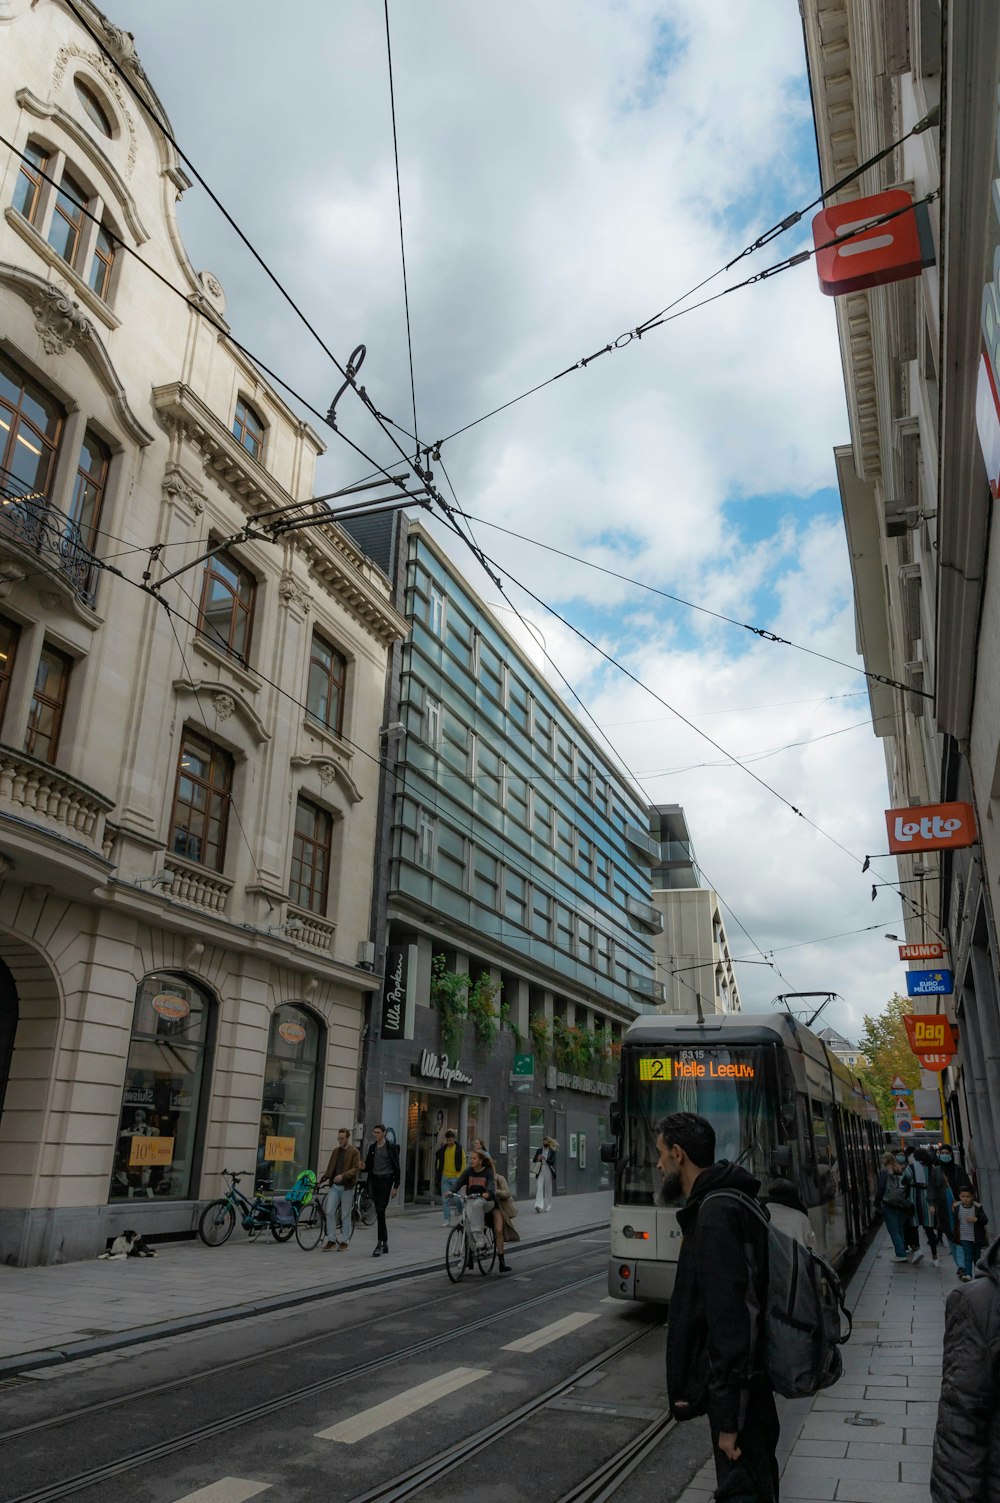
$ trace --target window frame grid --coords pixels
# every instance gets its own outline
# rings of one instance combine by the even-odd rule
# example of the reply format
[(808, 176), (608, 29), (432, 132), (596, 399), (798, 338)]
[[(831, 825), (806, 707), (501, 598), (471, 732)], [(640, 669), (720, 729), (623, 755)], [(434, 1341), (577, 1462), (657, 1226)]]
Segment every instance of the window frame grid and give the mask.
[[(328, 903), (333, 840), (333, 818), (329, 811), (300, 794), (296, 801), (296, 813), (292, 829), (292, 846), (289, 876), (289, 899), (297, 907), (321, 917), (326, 915)], [(313, 856), (309, 867), (310, 879), (307, 884), (295, 876), (296, 861), (304, 873), (307, 867), (298, 853), (299, 845), (312, 849)], [(313, 834), (308, 834), (298, 828), (299, 816), (304, 810), (313, 817)], [(322, 824), (324, 834), (318, 837), (315, 831)], [(323, 861), (316, 861), (319, 855)]]
[[(244, 397), (238, 396), (236, 401), (231, 431), (245, 452), (258, 463), (262, 463), (266, 445), (266, 425), (256, 408)], [(252, 425), (246, 419), (252, 419), (252, 423), (259, 431), (259, 435), (254, 433)], [(247, 442), (247, 438), (258, 445), (255, 450)]]
[(2, 737), (3, 722), (18, 652), (21, 630), (20, 624), (6, 616), (0, 616), (0, 630), (7, 629), (10, 634), (6, 653), (0, 660), (0, 737)]
[[(202, 590), (199, 604), (198, 633), (219, 651), (248, 667), (252, 643), (257, 587), (256, 577), (236, 556), (227, 550), (221, 548), (206, 560), (202, 578)], [(231, 597), (229, 635), (224, 641), (217, 628), (207, 615), (209, 589), (214, 579), (227, 589)], [(215, 566), (224, 560), (239, 578), (238, 592), (234, 594), (230, 581), (216, 571)], [(243, 648), (237, 648), (234, 644), (235, 628), (239, 619), (238, 611), (245, 616), (246, 631)], [(249, 583), (249, 597), (247, 601), (241, 600), (244, 579)]]
[[(36, 672), (25, 730), (24, 749), (26, 754), (51, 765), (55, 765), (74, 661), (70, 656), (44, 640), (36, 666)], [(60, 698), (38, 690), (38, 674), (45, 656), (58, 660), (62, 669)], [(37, 749), (39, 734), (36, 706), (49, 707), (53, 712), (52, 727), (45, 735), (49, 743), (47, 755), (40, 755)]]
[[(52, 154), (29, 141), (25, 146), (24, 155), (20, 158), (18, 175), (15, 180), (12, 206), (28, 223), (37, 228), (37, 217), (43, 202), (43, 193), (52, 159)], [(31, 195), (30, 208), (17, 206), (16, 199), (22, 178), (31, 185)], [(30, 166), (24, 157), (34, 151), (41, 160)]]
[[(220, 872), (224, 870), (235, 763), (230, 753), (209, 738), (185, 727), (182, 733), (177, 760), (174, 792), (172, 800), (167, 846), (168, 854), (202, 867), (206, 870)], [(176, 848), (175, 835), (178, 829), (177, 816), (181, 780), (184, 776), (206, 790), (206, 802), (203, 811), (197, 811), (197, 805), (187, 803), (183, 806), (201, 814), (202, 830), (196, 837), (201, 841), (202, 854), (208, 842), (207, 829), (210, 818), (213, 799), (221, 802), (221, 814), (219, 821), (218, 859), (214, 865), (202, 856), (191, 856), (190, 849), (180, 850)], [(209, 771), (206, 778), (193, 774), (182, 764), (189, 743), (200, 757), (208, 752)], [(217, 786), (213, 777), (217, 758), (219, 766), (226, 772), (224, 786)], [(185, 832), (188, 842), (195, 833), (189, 824)]]
[[(306, 690), (306, 713), (311, 720), (328, 732), (339, 737), (343, 734), (349, 661), (346, 655), (317, 627), (311, 635)], [(322, 675), (325, 682), (328, 705), (336, 699), (336, 717), (333, 723), (312, 706), (312, 684), (314, 667)], [(325, 648), (331, 660), (329, 665), (316, 655), (317, 640)], [(338, 661), (342, 667), (338, 678), (334, 670)]]

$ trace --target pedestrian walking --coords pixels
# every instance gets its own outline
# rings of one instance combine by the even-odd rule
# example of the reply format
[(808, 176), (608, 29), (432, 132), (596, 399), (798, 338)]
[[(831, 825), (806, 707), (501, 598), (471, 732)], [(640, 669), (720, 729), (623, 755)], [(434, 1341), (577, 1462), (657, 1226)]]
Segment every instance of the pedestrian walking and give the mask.
[(952, 1292), (947, 1300), (941, 1390), (934, 1443), (930, 1490), (933, 1503), (1000, 1503), (1000, 1237), (993, 1242), (975, 1266), (981, 1277)]
[(970, 1282), (974, 1276), (974, 1266), (978, 1257), (986, 1247), (988, 1241), (987, 1230), (988, 1222), (982, 1206), (976, 1199), (971, 1186), (966, 1185), (959, 1192), (958, 1200), (953, 1209), (952, 1240), (956, 1255), (958, 1277), (964, 1282)]
[(372, 1256), (377, 1257), (388, 1253), (386, 1210), (390, 1199), (396, 1197), (400, 1180), (400, 1166), (399, 1149), (396, 1144), (387, 1140), (385, 1125), (377, 1124), (373, 1130), (373, 1141), (368, 1149), (365, 1162), (369, 1189), (377, 1213), (377, 1242)]
[[(908, 1244), (907, 1233), (913, 1221), (913, 1209), (910, 1193), (900, 1184), (905, 1164), (905, 1156), (898, 1156), (888, 1152), (883, 1155), (882, 1168), (878, 1177), (875, 1196), (875, 1209), (881, 1212), (885, 1226), (893, 1245), (896, 1261), (916, 1263), (923, 1257), (918, 1246), (915, 1250)], [(904, 1164), (900, 1164), (899, 1157), (904, 1157)]]
[(534, 1158), (536, 1181), (536, 1192), (534, 1208), (537, 1213), (547, 1212), (551, 1210), (553, 1193), (555, 1184), (557, 1141), (547, 1136), (542, 1139), (542, 1146), (536, 1151)]
[[(332, 1153), (322, 1182), (329, 1185), (324, 1204), (326, 1241), (322, 1251), (330, 1251), (335, 1245), (338, 1251), (347, 1251), (353, 1230), (353, 1202), (356, 1183), (361, 1166), (360, 1152), (353, 1143), (349, 1129), (342, 1128), (338, 1130), (338, 1146)], [(340, 1226), (339, 1237), (337, 1231), (338, 1218)]]
[(777, 1446), (780, 1428), (772, 1388), (763, 1366), (763, 1332), (760, 1315), (767, 1296), (767, 1226), (755, 1210), (740, 1203), (741, 1196), (755, 1201), (761, 1183), (737, 1164), (715, 1159), (715, 1131), (705, 1117), (682, 1111), (665, 1117), (657, 1133), (658, 1167), (663, 1177), (663, 1198), (668, 1203), (687, 1197), (677, 1216), (683, 1236), (677, 1264), (666, 1350), (667, 1388), (671, 1414), (680, 1421), (707, 1414), (711, 1428), (719, 1503), (776, 1503), (778, 1493)]
[(450, 1128), (445, 1131), (443, 1144), (438, 1147), (435, 1157), (435, 1185), (437, 1193), (441, 1195), (443, 1220), (448, 1225), (448, 1196), (454, 1193), (456, 1182), (465, 1166), (466, 1154), (456, 1138), (455, 1132)]
[(778, 1229), (812, 1249), (817, 1247), (817, 1239), (805, 1206), (791, 1181), (783, 1178), (772, 1179), (764, 1202), (771, 1220)]
[[(970, 1186), (971, 1182), (963, 1165), (959, 1163), (950, 1144), (942, 1144), (937, 1151), (936, 1160), (946, 1179), (947, 1225), (950, 1233), (954, 1224), (954, 1209), (958, 1201), (959, 1192), (963, 1186)], [(963, 1270), (963, 1260), (960, 1246), (954, 1237), (950, 1237), (952, 1255), (956, 1265), (956, 1270), (960, 1277)]]
[[(505, 1259), (504, 1219), (497, 1202), (497, 1182), (495, 1169), (492, 1159), (485, 1153), (473, 1148), (470, 1152), (468, 1164), (459, 1176), (456, 1185), (456, 1194), (464, 1190), (467, 1197), (482, 1197), (486, 1206), (486, 1215), (491, 1218), (499, 1260), (499, 1271), (505, 1273), (511, 1271)], [(469, 1257), (471, 1266), (472, 1256), (470, 1251)]]
[[(923, 1228), (930, 1249), (933, 1267), (939, 1267), (938, 1252), (941, 1238), (949, 1229), (947, 1202), (947, 1182), (941, 1169), (924, 1148), (915, 1150), (912, 1161), (903, 1172), (900, 1183), (910, 1194), (915, 1226)], [(914, 1256), (911, 1261), (919, 1261)]]

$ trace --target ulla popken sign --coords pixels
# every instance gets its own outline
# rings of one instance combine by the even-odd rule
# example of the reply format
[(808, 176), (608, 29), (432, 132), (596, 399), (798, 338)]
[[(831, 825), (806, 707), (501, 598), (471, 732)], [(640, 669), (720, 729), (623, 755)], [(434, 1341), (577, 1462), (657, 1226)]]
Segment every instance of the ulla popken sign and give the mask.
[(423, 1050), (419, 1062), (414, 1068), (414, 1073), (421, 1077), (437, 1080), (449, 1088), (453, 1083), (468, 1085), (472, 1085), (472, 1078), (461, 1069), (460, 1062), (457, 1058), (453, 1067), (447, 1054), (439, 1055)]
[(407, 946), (390, 946), (386, 952), (385, 972), (382, 1001), (381, 1036), (388, 1041), (413, 1038), (418, 947), (413, 944)]
[(944, 804), (892, 809), (885, 812), (890, 854), (900, 854), (927, 851), (965, 848), (974, 844), (977, 838), (974, 813), (971, 805), (965, 802), (953, 802)]

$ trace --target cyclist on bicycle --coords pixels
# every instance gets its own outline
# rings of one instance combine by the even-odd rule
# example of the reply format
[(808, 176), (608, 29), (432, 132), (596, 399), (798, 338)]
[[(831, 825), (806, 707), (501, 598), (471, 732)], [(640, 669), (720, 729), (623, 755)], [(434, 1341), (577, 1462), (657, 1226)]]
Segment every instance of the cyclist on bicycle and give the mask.
[[(323, 1250), (329, 1252), (335, 1245), (338, 1251), (347, 1251), (353, 1228), (352, 1211), (356, 1181), (361, 1168), (360, 1153), (351, 1141), (349, 1129), (341, 1128), (338, 1132), (338, 1146), (332, 1153), (325, 1173), (317, 1189), (328, 1183), (329, 1187), (324, 1204), (326, 1240)], [(336, 1233), (338, 1212), (340, 1220), (340, 1234)]]
[(467, 1197), (481, 1197), (485, 1202), (487, 1214), (491, 1217), (499, 1260), (498, 1265), (500, 1273), (511, 1271), (505, 1259), (504, 1232), (503, 1217), (496, 1203), (497, 1188), (494, 1164), (488, 1154), (483, 1151), (472, 1149), (469, 1156), (469, 1162), (455, 1183), (454, 1194), (464, 1190)]

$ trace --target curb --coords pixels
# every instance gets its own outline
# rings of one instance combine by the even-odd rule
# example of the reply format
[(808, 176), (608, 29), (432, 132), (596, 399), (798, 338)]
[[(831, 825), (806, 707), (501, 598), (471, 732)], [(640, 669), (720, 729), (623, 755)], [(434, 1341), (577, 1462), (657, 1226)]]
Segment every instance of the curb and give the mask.
[[(441, 1271), (441, 1258), (387, 1273), (373, 1275), (336, 1286), (296, 1291), (248, 1304), (235, 1305), (90, 1339), (0, 1358), (0, 1378), (70, 1362), (83, 1358), (253, 1317), (262, 1314), (334, 1298), (342, 1294), (380, 1286)], [(602, 1221), (531, 1239), (522, 1244), (525, 1250), (557, 1243), (586, 1233), (607, 1230), (610, 1222)]]

